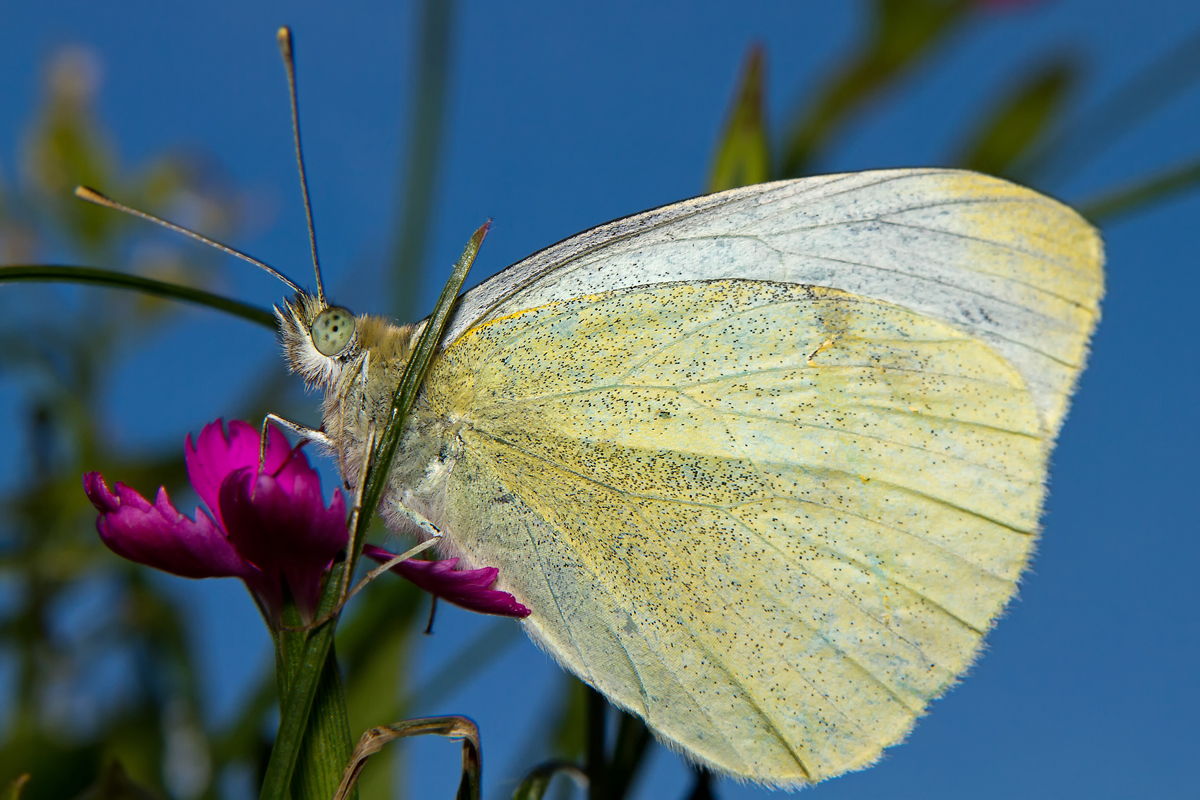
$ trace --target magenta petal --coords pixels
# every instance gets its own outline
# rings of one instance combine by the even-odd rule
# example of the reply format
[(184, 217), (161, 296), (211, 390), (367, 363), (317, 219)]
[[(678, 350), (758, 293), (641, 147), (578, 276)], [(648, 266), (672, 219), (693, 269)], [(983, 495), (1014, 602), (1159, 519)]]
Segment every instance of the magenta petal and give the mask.
[[(472, 611), (483, 613), (521, 618), (529, 616), (530, 610), (517, 601), (510, 593), (490, 588), (495, 584), (499, 570), (493, 567), (459, 571), (453, 569), (459, 559), (453, 558), (439, 561), (428, 561), (408, 559), (393, 567), (391, 571), (395, 572), (421, 588), (438, 597)], [(369, 544), (363, 548), (363, 554), (382, 564), (395, 556), (391, 552)]]
[(97, 520), (97, 529), (102, 540), (111, 550), (129, 560), (188, 578), (227, 577), (255, 578), (256, 570), (241, 557), (210, 517), (199, 510), (195, 521), (179, 513), (172, 505), (165, 490), (161, 487), (153, 504), (132, 489), (118, 482), (111, 492), (98, 472), (89, 472), (83, 476), (85, 492), (100, 514)]
[(308, 502), (321, 503), (320, 477), (318, 472), (310, 465), (304, 452), (298, 448), (293, 448), (277, 466), (263, 472), (275, 477), (287, 494), (302, 497)]
[[(223, 420), (219, 419), (203, 428), (194, 444), (190, 434), (185, 441), (185, 461), (190, 482), (197, 493), (216, 517), (218, 523), (223, 524), (219, 507), (219, 494), (222, 481), (231, 473), (242, 468), (259, 466), (261, 436), (258, 430), (243, 421), (236, 420), (229, 422), (229, 433), (226, 437)], [(264, 472), (273, 473), (287, 461), (292, 449), (283, 433), (271, 424), (268, 428), (268, 444)]]
[(339, 551), (345, 547), (348, 538), (344, 500), (340, 491), (335, 493), (329, 508), (325, 507), (320, 488), (319, 475), (304, 462), (303, 469), (284, 468), (291, 483), (269, 475), (256, 475), (254, 467), (241, 469), (227, 476), (220, 487), (219, 504), (230, 540), (243, 556), (274, 581), (284, 577), (300, 609), (307, 614), (314, 612), (319, 599), (323, 574)]

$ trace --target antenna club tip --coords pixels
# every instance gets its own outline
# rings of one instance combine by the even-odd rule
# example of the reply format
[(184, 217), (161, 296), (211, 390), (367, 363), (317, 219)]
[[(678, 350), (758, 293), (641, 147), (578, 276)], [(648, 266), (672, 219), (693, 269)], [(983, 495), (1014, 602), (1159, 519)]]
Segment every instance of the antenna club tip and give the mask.
[(78, 185), (74, 190), (75, 196), (81, 199), (89, 201), (103, 201), (109, 199), (95, 190), (83, 185)]
[(280, 48), (285, 56), (290, 56), (292, 51), (292, 36), (290, 27), (286, 26), (281, 26), (277, 32), (277, 40)]

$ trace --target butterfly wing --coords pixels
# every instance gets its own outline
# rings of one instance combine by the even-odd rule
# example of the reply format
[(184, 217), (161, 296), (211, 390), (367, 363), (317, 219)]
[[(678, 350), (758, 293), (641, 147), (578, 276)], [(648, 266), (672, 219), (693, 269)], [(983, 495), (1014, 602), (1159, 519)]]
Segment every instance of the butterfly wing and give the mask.
[(1052, 441), (1062, 423), (1076, 378), (1082, 368), (1103, 293), (1102, 244), (1095, 230), (1070, 208), (1036, 192), (996, 178), (962, 170), (908, 169), (838, 174), (752, 186), (692, 199), (618, 220), (574, 236), (508, 268), (464, 295), (443, 339), (450, 344), (474, 325), (548, 302), (591, 293), (667, 281), (743, 278), (832, 287), (910, 308), (985, 340), (1019, 370), (1032, 391), (1046, 432)]
[(1035, 538), (1046, 461), (1036, 410), (1019, 374), (980, 341), (909, 310), (832, 290), (747, 281), (710, 281), (627, 289), (543, 306), (476, 327), (444, 354), (427, 385), (427, 412), (462, 420), (446, 495), (451, 537), (475, 562), (499, 567), (502, 586), (532, 609), (529, 632), (572, 671), (645, 720), (663, 739), (723, 771), (776, 785), (797, 785), (865, 766), (905, 735), (928, 701), (942, 693), (973, 660), (984, 633), (1011, 595)]
[(915, 720), (971, 663), (988, 628), (1010, 598), (1036, 538), (1049, 450), (1083, 359), (1101, 291), (1099, 242), (1091, 228), (1065, 206), (1005, 182), (956, 171), (902, 171), (801, 180), (698, 198), (584, 233), (511, 268), (463, 297), (447, 347), (434, 365), (412, 418), (425, 451), (439, 453), (437, 517), (468, 561), (500, 568), (500, 584), (532, 610), (526, 630), (566, 667), (642, 718), (669, 744), (720, 770), (770, 785), (796, 786), (866, 766), (907, 733)]

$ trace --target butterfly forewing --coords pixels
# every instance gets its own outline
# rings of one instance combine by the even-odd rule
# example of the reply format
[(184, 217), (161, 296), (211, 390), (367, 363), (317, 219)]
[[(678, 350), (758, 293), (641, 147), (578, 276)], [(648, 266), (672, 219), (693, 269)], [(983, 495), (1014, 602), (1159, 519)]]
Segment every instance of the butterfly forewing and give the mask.
[(445, 340), (450, 344), (474, 325), (528, 308), (591, 293), (662, 282), (738, 278), (825, 286), (900, 305), (984, 339), (1021, 373), (1036, 401), (1045, 430), (1053, 437), (1060, 426), (1076, 376), (1082, 368), (1103, 292), (1101, 243), (1096, 231), (1068, 207), (1033, 191), (996, 178), (959, 170), (907, 169), (840, 174), (758, 185), (689, 200), (612, 222), (563, 241), (502, 272), (465, 295)]

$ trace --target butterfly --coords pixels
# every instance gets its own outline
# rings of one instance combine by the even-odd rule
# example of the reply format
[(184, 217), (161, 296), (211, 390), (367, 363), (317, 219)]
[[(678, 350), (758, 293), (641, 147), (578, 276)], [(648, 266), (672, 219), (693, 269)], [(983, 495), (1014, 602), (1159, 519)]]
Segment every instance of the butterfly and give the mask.
[[(496, 567), (500, 588), (532, 611), (522, 622), (530, 638), (572, 673), (645, 722), (665, 744), (721, 773), (775, 787), (796, 787), (869, 766), (964, 674), (1013, 594), (1037, 542), (1051, 451), (1087, 356), (1104, 289), (1102, 243), (1096, 230), (1068, 206), (1014, 183), (967, 171), (930, 168), (849, 173), (762, 184), (695, 198), (617, 220), (566, 239), (496, 274), (459, 298), (404, 429), (380, 507), (392, 529), (438, 541), (464, 567)], [(382, 429), (423, 323), (402, 325), (327, 303), (318, 272), (316, 295), (256, 260), (217, 245), (272, 272), (296, 292), (276, 308), (288, 367), (324, 394), (322, 430), (294, 429), (326, 446), (354, 487), (374, 432)], [(199, 236), (81, 188), (79, 195)], [(282, 44), (295, 99), (289, 35), (282, 30)]]
[[(915, 721), (975, 661), (985, 635), (1012, 596), (1037, 540), (1049, 455), (1088, 351), (1103, 289), (1102, 244), (1095, 230), (1070, 208), (1026, 188), (980, 174), (945, 169), (905, 169), (822, 176), (747, 187), (669, 205), (583, 232), (508, 268), (461, 297), (406, 426), (382, 507), (394, 530), (441, 532), (446, 555), (499, 569), (499, 584), (533, 612), (522, 622), (531, 638), (571, 672), (644, 721), (667, 744), (717, 771), (773, 786), (796, 787), (867, 766), (910, 731)], [(290, 368), (325, 391), (323, 432), (343, 465), (360, 462), (368, 428), (383, 426), (418, 329), (348, 312), (302, 292), (279, 309)]]

